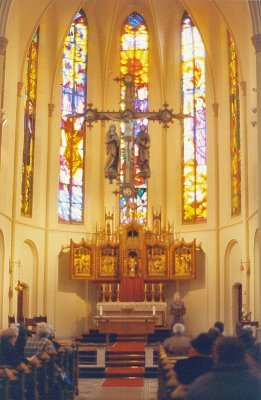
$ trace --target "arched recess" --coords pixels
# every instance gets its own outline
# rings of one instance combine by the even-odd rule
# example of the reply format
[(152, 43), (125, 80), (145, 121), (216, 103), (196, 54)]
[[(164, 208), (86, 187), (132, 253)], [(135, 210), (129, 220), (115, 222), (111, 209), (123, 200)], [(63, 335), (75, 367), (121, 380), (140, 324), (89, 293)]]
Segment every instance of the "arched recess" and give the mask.
[(234, 334), (236, 331), (236, 323), (238, 319), (238, 309), (240, 301), (239, 299), (240, 293), (239, 295), (240, 288), (242, 284), (242, 272), (240, 268), (242, 256), (240, 246), (238, 242), (234, 240), (228, 243), (225, 253), (224, 268), (224, 300), (223, 298), (224, 317), (225, 329), (227, 334)]
[(0, 310), (2, 310), (1, 314), (0, 323), (0, 329), (2, 329), (3, 325), (3, 318), (4, 314), (3, 309), (3, 303), (4, 285), (4, 262), (5, 254), (4, 237), (3, 233), (0, 229)]
[(251, 304), (253, 304), (253, 310), (251, 305), (251, 311), (253, 312), (252, 316), (252, 320), (256, 321), (260, 320), (261, 305), (260, 304), (261, 299), (260, 292), (260, 280), (259, 257), (259, 244), (258, 229), (255, 233), (254, 240), (254, 261), (253, 270), (252, 272), (254, 276), (254, 291), (253, 298), (251, 295)]
[(30, 240), (25, 240), (21, 248), (20, 266), (17, 271), (15, 279), (25, 284), (25, 288), (23, 308), (23, 317), (31, 317), (38, 314), (38, 277), (39, 261), (38, 252), (36, 247), (34, 243)]

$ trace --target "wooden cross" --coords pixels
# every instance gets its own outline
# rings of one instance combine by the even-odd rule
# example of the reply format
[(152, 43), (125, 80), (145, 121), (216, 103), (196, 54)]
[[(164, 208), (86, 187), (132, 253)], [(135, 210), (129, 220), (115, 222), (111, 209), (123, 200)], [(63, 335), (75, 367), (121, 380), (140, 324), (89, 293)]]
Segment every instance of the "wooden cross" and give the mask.
[(86, 123), (88, 127), (92, 127), (94, 122), (105, 120), (119, 120), (125, 122), (125, 123), (131, 121), (139, 119), (146, 119), (159, 122), (163, 124), (164, 128), (169, 128), (168, 124), (173, 122), (173, 119), (177, 119), (180, 121), (190, 116), (181, 112), (175, 114), (166, 102), (163, 104), (163, 108), (157, 111), (137, 112), (134, 106), (134, 86), (133, 75), (127, 73), (121, 78), (115, 78), (116, 82), (122, 81), (126, 86), (125, 109), (121, 111), (99, 111), (95, 108), (91, 107), (93, 106), (92, 102), (87, 104), (88, 108), (86, 109), (85, 116)]
[[(117, 190), (113, 192), (116, 194), (122, 193), (127, 199), (135, 197), (135, 190), (133, 180), (134, 179), (133, 174), (134, 167), (133, 160), (133, 155), (134, 133), (133, 134), (134, 121), (140, 119), (146, 119), (162, 123), (164, 128), (168, 128), (170, 123), (172, 123), (175, 118), (180, 121), (189, 116), (182, 113), (175, 114), (166, 102), (163, 104), (163, 108), (156, 111), (139, 112), (135, 110), (135, 87), (134, 76), (129, 73), (120, 78), (115, 78), (115, 81), (122, 82), (126, 87), (124, 103), (124, 110), (118, 111), (98, 111), (97, 108), (93, 108), (93, 103), (88, 103), (87, 108), (84, 114), (73, 115), (75, 116), (73, 117), (84, 116), (87, 127), (93, 127), (93, 122), (113, 120), (121, 121), (124, 123), (125, 129), (124, 133), (122, 137), (125, 143), (125, 162), (124, 183), (120, 185), (120, 191)], [(109, 177), (111, 183), (115, 177), (115, 172), (114, 170), (112, 176)], [(141, 175), (146, 178), (150, 177), (150, 172), (146, 171), (147, 175)]]

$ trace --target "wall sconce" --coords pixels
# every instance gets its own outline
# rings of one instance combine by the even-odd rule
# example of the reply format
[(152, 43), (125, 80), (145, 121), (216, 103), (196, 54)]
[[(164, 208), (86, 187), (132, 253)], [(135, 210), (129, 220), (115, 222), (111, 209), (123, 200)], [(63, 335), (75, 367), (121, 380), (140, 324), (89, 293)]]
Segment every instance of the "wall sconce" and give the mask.
[(14, 266), (17, 265), (20, 270), (21, 263), (21, 260), (15, 261), (13, 261), (9, 259), (9, 273), (12, 273), (14, 269)]
[(241, 272), (245, 271), (248, 277), (250, 274), (250, 261), (243, 262), (241, 259), (240, 266), (240, 270)]

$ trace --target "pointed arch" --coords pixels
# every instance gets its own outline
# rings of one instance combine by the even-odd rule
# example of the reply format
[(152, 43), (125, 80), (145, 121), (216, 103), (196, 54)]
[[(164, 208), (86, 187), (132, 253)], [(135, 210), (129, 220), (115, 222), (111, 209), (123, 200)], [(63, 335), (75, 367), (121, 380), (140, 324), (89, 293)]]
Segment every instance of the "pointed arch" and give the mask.
[[(148, 74), (149, 62), (148, 58), (149, 54), (148, 46), (149, 36), (147, 26), (144, 19), (140, 14), (134, 12), (127, 17), (122, 26), (121, 33), (121, 51), (120, 55), (121, 63), (120, 69), (121, 77), (130, 74), (134, 76), (134, 95), (135, 110), (139, 112), (146, 112), (148, 109)], [(140, 223), (147, 223), (148, 193), (147, 179), (141, 176), (141, 172), (137, 161), (138, 151), (138, 147), (135, 143), (134, 148), (134, 178), (135, 188), (137, 192), (135, 198), (128, 198), (121, 194), (120, 197), (120, 223), (130, 223), (131, 217), (128, 213), (129, 208), (136, 209), (135, 214), (135, 219)], [(134, 133), (136, 139), (141, 130), (141, 125), (148, 125), (148, 119), (141, 119), (134, 122)], [(125, 111), (126, 107), (125, 99), (126, 97), (126, 85), (122, 79), (121, 84), (121, 109)], [(125, 162), (124, 153), (124, 141), (121, 139), (121, 180), (123, 180), (124, 166)], [(124, 124), (122, 124), (122, 135), (124, 132)], [(133, 204), (128, 207), (127, 201)]]
[(33, 186), (34, 164), (35, 134), (36, 105), (37, 85), (38, 56), (39, 50), (39, 26), (32, 39), (27, 55), (26, 77), (25, 90), (24, 115), (24, 133), (23, 131), (24, 138), (23, 153), (22, 174), (21, 197), (21, 215), (28, 217), (32, 217), (33, 205)]
[(207, 157), (206, 136), (207, 132), (206, 127), (206, 79), (205, 72), (206, 68), (205, 57), (205, 48), (199, 31), (192, 21), (192, 20), (186, 11), (182, 17), (181, 30), (181, 65), (182, 87), (182, 103), (183, 113), (189, 114), (192, 118), (185, 118), (183, 126), (183, 159), (182, 170), (183, 223), (193, 223), (206, 222), (207, 214)]
[(84, 115), (86, 109), (87, 93), (87, 71), (88, 27), (87, 19), (85, 13), (81, 10), (75, 17), (64, 43), (62, 75), (62, 97), (61, 112), (62, 116), (61, 125), (60, 166), (59, 186), (58, 215), (59, 222), (74, 223), (83, 223), (84, 199), (84, 176), (85, 148), (85, 136), (84, 117), (75, 116), (78, 114)]

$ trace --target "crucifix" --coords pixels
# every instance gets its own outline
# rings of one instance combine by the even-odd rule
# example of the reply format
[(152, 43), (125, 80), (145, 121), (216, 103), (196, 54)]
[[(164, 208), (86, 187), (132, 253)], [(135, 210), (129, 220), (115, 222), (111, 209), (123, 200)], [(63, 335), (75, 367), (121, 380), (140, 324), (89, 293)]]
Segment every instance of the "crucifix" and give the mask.
[[(173, 111), (165, 101), (163, 108), (156, 111), (137, 112), (135, 109), (135, 86), (134, 77), (130, 72), (119, 78), (115, 78), (115, 81), (123, 83), (126, 87), (124, 103), (124, 109), (120, 111), (99, 111), (89, 103), (85, 113), (85, 120), (88, 127), (92, 127), (93, 122), (102, 121), (115, 120), (123, 122), (123, 127), (122, 140), (124, 140), (124, 156), (125, 162), (123, 182), (120, 182), (120, 191), (114, 191), (115, 195), (120, 193), (125, 197), (130, 198), (135, 196), (134, 177), (134, 142), (138, 145), (139, 151), (138, 160), (140, 168), (140, 173), (143, 178), (149, 178), (150, 174), (149, 159), (149, 154), (150, 140), (146, 125), (141, 125), (140, 132), (136, 138), (134, 136), (134, 121), (140, 119), (146, 119), (162, 123), (165, 128), (168, 128), (168, 124), (173, 122), (174, 119), (182, 120), (189, 116), (182, 113), (174, 114)], [(120, 140), (116, 132), (116, 127), (113, 123), (109, 129), (106, 139), (107, 153), (107, 158), (105, 168), (105, 177), (109, 179), (110, 183), (119, 178), (119, 168)]]

